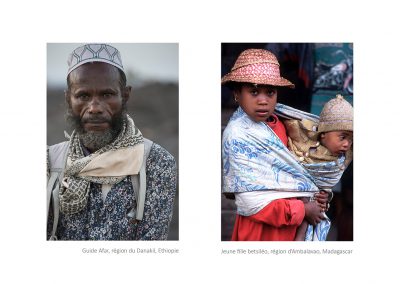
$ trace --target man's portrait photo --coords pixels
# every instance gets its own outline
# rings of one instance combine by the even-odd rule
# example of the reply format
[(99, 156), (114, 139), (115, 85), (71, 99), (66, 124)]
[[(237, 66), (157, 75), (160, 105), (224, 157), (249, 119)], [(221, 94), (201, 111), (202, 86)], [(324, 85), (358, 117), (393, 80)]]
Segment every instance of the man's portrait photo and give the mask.
[(79, 44), (47, 43), (47, 240), (178, 240), (178, 92), (178, 43), (161, 44), (131, 44), (85, 43)]

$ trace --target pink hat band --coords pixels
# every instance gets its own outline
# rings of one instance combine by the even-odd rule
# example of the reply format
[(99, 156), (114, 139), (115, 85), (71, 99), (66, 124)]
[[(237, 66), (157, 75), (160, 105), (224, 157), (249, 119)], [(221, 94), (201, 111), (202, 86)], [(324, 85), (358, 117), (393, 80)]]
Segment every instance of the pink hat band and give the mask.
[(241, 78), (246, 79), (244, 78), (254, 77), (256, 81), (257, 80), (263, 80), (263, 78), (269, 78), (270, 80), (274, 80), (278, 81), (281, 79), (280, 75), (279, 66), (275, 65), (276, 64), (264, 63), (260, 63), (262, 64), (258, 64), (248, 65), (237, 69), (236, 74), (236, 78)]

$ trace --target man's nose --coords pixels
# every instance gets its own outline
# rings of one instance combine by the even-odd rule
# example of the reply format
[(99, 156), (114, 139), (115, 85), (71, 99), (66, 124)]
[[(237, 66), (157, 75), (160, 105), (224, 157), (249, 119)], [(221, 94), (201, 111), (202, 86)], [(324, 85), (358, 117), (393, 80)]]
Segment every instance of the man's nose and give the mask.
[(102, 107), (101, 103), (98, 98), (94, 97), (93, 97), (91, 101), (89, 103), (89, 113), (102, 113), (103, 110)]

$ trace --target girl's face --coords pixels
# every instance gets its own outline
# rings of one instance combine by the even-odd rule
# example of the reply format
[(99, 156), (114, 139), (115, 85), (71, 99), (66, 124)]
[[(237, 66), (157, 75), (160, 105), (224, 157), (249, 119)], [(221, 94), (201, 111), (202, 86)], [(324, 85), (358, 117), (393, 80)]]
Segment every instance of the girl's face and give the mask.
[(261, 121), (265, 122), (274, 111), (277, 101), (277, 91), (276, 87), (265, 85), (245, 84), (241, 86), (240, 90), (236, 90), (234, 93), (236, 99), (238, 103), (247, 115), (253, 120), (257, 122)]

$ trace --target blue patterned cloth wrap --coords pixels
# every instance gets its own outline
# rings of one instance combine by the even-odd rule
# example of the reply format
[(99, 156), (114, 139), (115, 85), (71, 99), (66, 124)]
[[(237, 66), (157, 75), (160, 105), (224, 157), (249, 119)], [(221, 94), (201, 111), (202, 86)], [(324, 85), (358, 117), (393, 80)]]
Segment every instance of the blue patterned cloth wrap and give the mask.
[[(338, 182), (344, 170), (340, 164), (344, 162), (344, 157), (339, 158), (339, 163), (331, 162), (305, 165), (300, 163), (276, 135), (270, 127), (263, 122), (255, 122), (239, 107), (232, 116), (223, 134), (222, 145), (223, 175), (223, 192), (232, 193), (238, 193), (254, 191), (265, 191), (269, 190), (291, 192), (311, 192), (316, 193), (322, 188), (331, 187)], [(330, 227), (330, 220), (326, 218), (316, 226), (309, 225), (307, 230), (306, 241), (325, 241)], [(275, 109), (276, 114), (287, 118), (296, 119), (304, 118), (318, 122), (319, 117), (278, 103)]]

